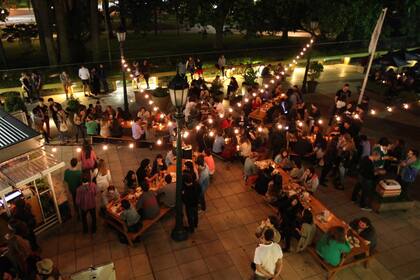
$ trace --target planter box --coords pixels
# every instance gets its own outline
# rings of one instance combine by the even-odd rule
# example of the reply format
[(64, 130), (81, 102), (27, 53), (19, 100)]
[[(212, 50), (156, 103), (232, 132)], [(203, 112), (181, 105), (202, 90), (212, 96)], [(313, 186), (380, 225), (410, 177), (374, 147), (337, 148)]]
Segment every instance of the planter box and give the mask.
[(376, 199), (372, 201), (372, 208), (375, 212), (379, 213), (381, 212), (392, 211), (401, 210), (406, 211), (414, 207), (415, 205), (415, 201), (404, 201), (384, 202), (382, 202)]

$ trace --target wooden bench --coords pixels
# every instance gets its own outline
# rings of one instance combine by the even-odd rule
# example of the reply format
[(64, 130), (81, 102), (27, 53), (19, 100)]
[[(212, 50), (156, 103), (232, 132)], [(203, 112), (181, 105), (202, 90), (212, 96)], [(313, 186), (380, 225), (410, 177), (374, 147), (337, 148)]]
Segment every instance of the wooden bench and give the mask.
[(155, 218), (150, 220), (143, 220), (142, 223), (142, 227), (136, 232), (128, 232), (128, 230), (127, 226), (125, 222), (119, 219), (117, 219), (109, 215), (108, 214), (105, 218), (105, 223), (111, 226), (124, 235), (127, 239), (129, 245), (131, 246), (135, 245), (132, 243), (140, 236), (149, 228), (154, 224), (156, 223), (172, 209), (170, 208), (162, 207), (161, 206), (159, 215)]
[(327, 280), (334, 279), (334, 275), (339, 271), (344, 269), (361, 263), (363, 264), (365, 268), (367, 267), (370, 260), (374, 257), (375, 253), (372, 253), (368, 256), (367, 256), (360, 258), (354, 258), (354, 257), (347, 259), (344, 257), (341, 262), (338, 266), (333, 266), (328, 263), (318, 254), (314, 245), (307, 247), (307, 250), (315, 259), (327, 272)]
[[(100, 135), (93, 135), (95, 136), (90, 136), (91, 138), (90, 143), (92, 144), (100, 142), (112, 143), (112, 144), (124, 142), (131, 142), (134, 144), (139, 143), (143, 143), (152, 148), (155, 142), (150, 140), (135, 140), (130, 136), (123, 135), (122, 137), (104, 137)], [(100, 140), (102, 141), (97, 141)]]

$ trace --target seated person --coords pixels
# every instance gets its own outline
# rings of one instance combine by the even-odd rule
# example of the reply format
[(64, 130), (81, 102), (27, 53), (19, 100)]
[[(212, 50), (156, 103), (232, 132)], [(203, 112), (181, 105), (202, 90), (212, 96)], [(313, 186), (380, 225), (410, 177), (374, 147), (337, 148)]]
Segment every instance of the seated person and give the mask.
[(351, 249), (350, 245), (346, 239), (346, 233), (344, 228), (340, 226), (336, 226), (330, 228), (326, 234), (317, 242), (316, 246), (316, 250), (319, 255), (322, 259), (328, 263), (333, 266), (338, 266), (341, 262), (341, 258), (343, 253), (350, 253)]
[(153, 219), (158, 216), (160, 212), (160, 208), (157, 200), (155, 194), (151, 191), (149, 191), (149, 186), (147, 185), (142, 185), (141, 188), (143, 193), (141, 195), (138, 201), (137, 202), (136, 207), (137, 211), (141, 214), (142, 219)]
[(117, 138), (121, 138), (123, 135), (123, 129), (121, 125), (117, 119), (113, 119), (111, 122), (110, 131), (111, 137)]
[(245, 159), (244, 166), (244, 173), (245, 179), (248, 177), (257, 175), (258, 173), (258, 168), (255, 164), (256, 159), (257, 161), (258, 155), (257, 153), (251, 153), (251, 155)]
[(210, 175), (214, 175), (215, 171), (215, 162), (213, 156), (212, 158), (211, 150), (207, 148), (206, 150), (205, 148), (205, 153), (204, 160), (207, 165), (208, 166)]
[(174, 165), (176, 160), (176, 153), (175, 149), (171, 149), (171, 151), (170, 149), (166, 155), (165, 160), (165, 162), (166, 166)]
[(260, 239), (264, 234), (265, 230), (269, 229), (268, 228), (272, 229), (274, 233), (273, 242), (278, 243), (281, 241), (281, 236), (277, 228), (279, 224), (278, 218), (275, 216), (269, 216), (267, 219), (263, 220), (257, 228), (255, 234), (258, 239)]
[(98, 135), (99, 126), (97, 122), (90, 116), (89, 115), (86, 119), (85, 125), (86, 127), (86, 131), (88, 136), (93, 136)]
[(362, 218), (356, 219), (354, 220), (349, 223), (350, 227), (356, 231), (360, 236), (368, 242), (369, 242), (369, 247), (371, 252), (375, 249), (377, 244), (377, 240), (376, 231), (371, 222), (369, 218), (364, 217), (360, 217)]
[(278, 199), (279, 199), (280, 193), (282, 190), (282, 176), (279, 174), (275, 174), (272, 181), (269, 183), (267, 192), (266, 193), (265, 198), (268, 203), (273, 204), (277, 203)]
[(162, 187), (155, 190), (156, 193), (160, 203), (169, 208), (171, 208), (175, 207), (176, 199), (176, 183), (172, 181), (172, 176), (168, 173), (165, 177), (165, 185)]
[(315, 225), (312, 213), (310, 210), (305, 208), (301, 214), (300, 221), (300, 227), (297, 227), (296, 229), (299, 235), (299, 240), (297, 245), (296, 252), (300, 252), (306, 249), (307, 246), (311, 245), (315, 236), (316, 232), (316, 225)]
[(230, 82), (227, 88), (227, 95), (226, 99), (229, 99), (231, 94), (236, 92), (238, 90), (239, 86), (237, 81), (235, 77), (231, 77)]
[(112, 185), (111, 185), (103, 192), (102, 193), (102, 204), (104, 207), (110, 202), (116, 202), (119, 198), (119, 194), (117, 189)]
[(293, 153), (297, 155), (302, 158), (311, 156), (313, 153), (313, 149), (312, 145), (309, 140), (305, 139), (300, 135), (298, 135), (297, 140), (297, 141), (292, 144), (292, 149)]
[(298, 220), (299, 213), (303, 210), (303, 207), (299, 201), (297, 195), (293, 195), (286, 200), (282, 201), (278, 204), (279, 210), (280, 215), (281, 214), (282, 218), (281, 227), (282, 231), (282, 235), (285, 241), (284, 251), (289, 251), (292, 236), (298, 239), (296, 229), (299, 225)]
[(160, 154), (158, 154), (153, 162), (153, 164), (151, 174), (152, 176), (156, 174), (160, 174), (160, 172), (167, 170), (167, 166), (164, 160), (163, 161), (163, 156)]
[(285, 149), (275, 156), (274, 161), (275, 163), (280, 165), (284, 170), (291, 170), (293, 166), (292, 162), (290, 159), (288, 151)]
[(268, 78), (272, 77), (271, 72), (271, 64), (267, 64), (269, 65), (265, 66), (261, 72), (261, 77), (264, 78)]
[(319, 180), (314, 168), (312, 167), (308, 167), (310, 168), (307, 168), (302, 176), (299, 180), (299, 181), (306, 190), (307, 191), (312, 194), (316, 191), (319, 185)]
[(129, 170), (126, 175), (124, 179), (124, 191), (127, 192), (134, 192), (138, 185), (137, 183), (137, 179), (135, 171)]
[(141, 119), (142, 121), (146, 121), (147, 122), (150, 117), (150, 112), (145, 109), (147, 108), (141, 107), (138, 112), (137, 115), (137, 117)]
[(303, 176), (304, 172), (305, 171), (300, 159), (296, 159), (292, 162), (294, 162), (294, 166), (290, 172), (289, 173), (290, 176), (294, 179), (299, 179)]
[(255, 183), (255, 189), (257, 193), (261, 195), (265, 195), (268, 189), (268, 186), (272, 178), (271, 175), (273, 169), (270, 165), (270, 167), (264, 170), (259, 174)]
[(225, 141), (223, 137), (223, 132), (221, 131), (219, 131), (213, 143), (212, 149), (213, 153), (218, 154), (222, 153), (225, 142)]
[(151, 174), (151, 170), (150, 159), (146, 159), (148, 158), (142, 160), (139, 167), (136, 172), (137, 179), (138, 185), (143, 186), (143, 185), (147, 186), (151, 185), (149, 184), (158, 177), (158, 174), (153, 175)]
[(137, 211), (133, 208), (128, 200), (124, 199), (121, 201), (121, 205), (123, 209), (123, 211), (121, 214), (120, 218), (125, 222), (127, 226), (128, 232), (137, 232), (141, 227), (141, 223), (140, 216)]
[(104, 137), (105, 138), (111, 136), (110, 131), (110, 124), (108, 120), (104, 119), (103, 118), (100, 122), (100, 136)]
[(137, 117), (132, 125), (132, 138), (135, 140), (144, 140), (145, 138), (145, 131), (143, 127), (142, 128), (142, 123), (141, 119)]

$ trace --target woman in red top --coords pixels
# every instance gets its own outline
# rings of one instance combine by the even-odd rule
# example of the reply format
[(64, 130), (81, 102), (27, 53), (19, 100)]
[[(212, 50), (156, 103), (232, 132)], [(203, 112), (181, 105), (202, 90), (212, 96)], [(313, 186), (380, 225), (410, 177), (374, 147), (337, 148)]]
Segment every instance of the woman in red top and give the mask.
[(260, 97), (259, 96), (255, 97), (252, 101), (252, 109), (255, 110), (261, 107), (262, 103), (262, 101)]
[(221, 123), (221, 129), (224, 130), (231, 127), (232, 125), (232, 121), (233, 123), (232, 117), (231, 115), (227, 115), (226, 118), (225, 117)]
[(86, 171), (93, 170), (95, 167), (97, 160), (97, 158), (95, 153), (91, 145), (87, 143), (85, 143), (80, 154), (80, 158), (82, 171)]

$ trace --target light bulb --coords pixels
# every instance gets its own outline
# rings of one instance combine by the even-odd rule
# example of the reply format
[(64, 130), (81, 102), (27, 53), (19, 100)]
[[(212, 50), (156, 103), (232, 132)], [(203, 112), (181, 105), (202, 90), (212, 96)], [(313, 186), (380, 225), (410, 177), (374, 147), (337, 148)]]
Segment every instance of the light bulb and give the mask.
[(282, 128), (283, 128), (281, 124), (278, 124), (277, 127), (280, 131)]
[(235, 134), (239, 134), (239, 129), (237, 127), (234, 131)]
[(57, 148), (55, 147), (53, 147), (52, 150), (53, 153), (57, 152)]
[(262, 132), (263, 130), (263, 128), (262, 127), (258, 127), (258, 132)]
[(391, 107), (387, 107), (387, 111), (390, 112), (394, 111), (393, 110), (393, 108)]
[(129, 146), (129, 148), (132, 148), (130, 149), (134, 148), (134, 144), (132, 143), (130, 143)]
[(373, 116), (374, 115), (376, 114), (376, 111), (373, 109), (371, 109), (370, 112)]
[(210, 131), (209, 134), (210, 137), (213, 137), (214, 136), (214, 132), (212, 131)]
[(224, 114), (219, 114), (219, 116), (220, 118), (224, 118)]
[(406, 103), (404, 103), (403, 106), (404, 109), (408, 109), (409, 107), (410, 106)]
[[(160, 139), (158, 139), (156, 143), (156, 144), (160, 146), (161, 144), (162, 146), (162, 140)], [(185, 137), (184, 136), (184, 138), (185, 138)]]
[(213, 123), (213, 119), (208, 119), (208, 123), (211, 124)]
[(78, 153), (80, 153), (82, 149), (79, 147), (76, 149), (77, 154)]
[(197, 132), (198, 131), (201, 129), (201, 125), (197, 125), (196, 128)]
[(244, 100), (245, 103), (248, 103), (249, 101), (248, 97), (247, 99), (246, 97)]
[(231, 114), (233, 112), (233, 108), (230, 108), (228, 109)]
[(319, 123), (321, 125), (323, 122), (320, 118), (318, 121), (318, 125)]
[(107, 145), (103, 145), (102, 149), (103, 147), (103, 150), (108, 150), (108, 146)]

